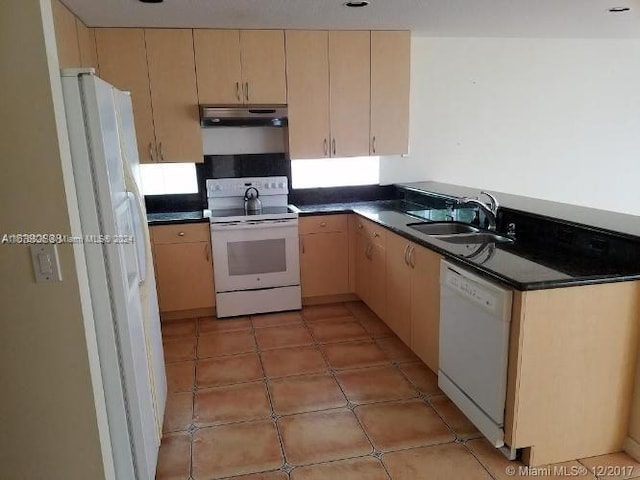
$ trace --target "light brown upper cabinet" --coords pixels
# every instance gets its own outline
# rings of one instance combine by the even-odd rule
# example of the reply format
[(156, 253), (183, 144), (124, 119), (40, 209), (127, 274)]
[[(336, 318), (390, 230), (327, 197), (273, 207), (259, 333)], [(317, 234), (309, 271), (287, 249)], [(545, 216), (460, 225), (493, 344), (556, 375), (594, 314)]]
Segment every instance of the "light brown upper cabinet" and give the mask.
[(370, 154), (375, 155), (384, 155), (408, 153), (409, 119), (410, 65), (410, 31), (371, 31), (371, 133)]
[(400, 154), (408, 152), (410, 49), (410, 32), (348, 31), (294, 31), (286, 31), (287, 88), (289, 117), (289, 142), (290, 156), (295, 159)]
[(157, 146), (158, 162), (203, 162), (203, 148), (199, 117), (192, 29), (145, 29), (145, 34), (153, 116)]
[(370, 95), (370, 31), (330, 31), (329, 36), (330, 95), (331, 129), (331, 143), (330, 147), (332, 156), (341, 157), (368, 155), (369, 151)]
[(369, 155), (370, 85), (370, 31), (286, 31), (290, 155), (293, 159)]
[(147, 63), (144, 30), (135, 28), (97, 28), (95, 31), (97, 51), (101, 77), (106, 81), (123, 90), (130, 91), (133, 105), (135, 126), (140, 160), (143, 163), (150, 163), (155, 161), (157, 157), (155, 136), (151, 103), (151, 96)]
[(59, 66), (60, 68), (77, 67), (82, 66), (78, 39), (78, 34), (75, 15), (64, 5), (58, 0), (52, 0), (51, 4), (52, 8)]
[(192, 33), (191, 29), (166, 29), (100, 28), (95, 31), (100, 73), (103, 78), (120, 89), (131, 91), (140, 160), (143, 163), (158, 162), (203, 162), (202, 142), (199, 121)]
[(223, 30), (195, 29), (194, 40), (199, 102), (203, 104), (286, 104), (286, 89), (284, 32), (280, 30)]
[(289, 146), (291, 158), (320, 158), (329, 156), (330, 129), (329, 106), (329, 68), (328, 31), (303, 31), (295, 30), (286, 32), (286, 55), (288, 88)]

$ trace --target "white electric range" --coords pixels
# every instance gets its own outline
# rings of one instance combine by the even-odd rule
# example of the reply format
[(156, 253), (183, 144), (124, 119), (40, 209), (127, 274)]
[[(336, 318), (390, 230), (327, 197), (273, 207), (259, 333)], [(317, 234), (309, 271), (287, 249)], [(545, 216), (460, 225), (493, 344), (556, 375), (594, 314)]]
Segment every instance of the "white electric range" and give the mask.
[[(288, 207), (288, 186), (287, 177), (255, 177), (247, 178), (210, 179), (206, 181), (213, 253), (217, 317), (222, 317), (301, 309), (301, 299), (298, 232), (298, 214)], [(246, 190), (253, 187), (258, 190), (263, 209), (257, 211), (244, 211), (244, 199)]]

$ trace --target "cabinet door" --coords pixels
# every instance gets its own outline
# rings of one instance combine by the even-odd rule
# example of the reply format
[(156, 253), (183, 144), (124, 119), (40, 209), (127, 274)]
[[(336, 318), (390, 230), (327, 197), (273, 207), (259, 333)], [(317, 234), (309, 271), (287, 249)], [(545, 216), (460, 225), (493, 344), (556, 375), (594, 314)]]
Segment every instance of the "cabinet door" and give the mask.
[(52, 0), (52, 7), (55, 33), (58, 57), (59, 68), (80, 67), (81, 63), (76, 22), (76, 17), (69, 9), (58, 0)]
[(189, 242), (185, 243), (159, 244), (154, 245), (154, 254), (160, 311), (164, 312), (214, 307), (215, 303), (215, 294), (213, 280), (213, 269), (211, 257), (211, 247), (209, 242)]
[(145, 35), (151, 92), (153, 118), (158, 150), (158, 160), (162, 162), (203, 162), (203, 148), (199, 117), (192, 29), (145, 29)]
[(338, 157), (369, 155), (370, 109), (370, 31), (330, 31), (329, 37), (330, 87), (331, 143), (331, 155)]
[(371, 31), (371, 155), (378, 155), (402, 154), (408, 152), (409, 122), (410, 59), (410, 31)]
[(330, 136), (329, 109), (329, 70), (328, 47), (328, 32), (318, 31), (286, 31), (286, 49), (288, 112), (289, 153), (291, 158), (295, 159), (328, 157)]
[(94, 29), (86, 27), (80, 20), (76, 19), (78, 37), (79, 51), (81, 66), (95, 68), (98, 73), (98, 65), (96, 43)]
[(286, 87), (284, 34), (283, 30), (240, 30), (240, 45), (242, 72), (242, 79), (244, 83), (244, 101), (248, 104), (286, 104)]
[(425, 363), (434, 372), (438, 371), (439, 344), (440, 290), (439, 280), (441, 256), (423, 247), (415, 246), (412, 256), (412, 261), (414, 265), (411, 287), (411, 348)]
[(238, 30), (195, 29), (193, 33), (199, 104), (243, 104), (240, 54), (240, 35)]
[(151, 97), (149, 79), (149, 73), (147, 65), (144, 30), (133, 28), (96, 28), (95, 32), (97, 52), (101, 78), (115, 86), (119, 89), (131, 92), (136, 133), (140, 162), (145, 163), (154, 162), (157, 156), (151, 105)]
[(370, 297), (368, 305), (380, 318), (387, 318), (387, 312), (386, 279), (386, 250), (382, 245), (372, 242), (370, 250), (370, 269), (369, 273), (370, 277), (370, 284), (369, 291)]
[(371, 301), (371, 293), (370, 295), (371, 286), (369, 253), (371, 245), (366, 236), (361, 233), (356, 233), (355, 258), (355, 291), (357, 296), (365, 303), (369, 305)]
[(414, 244), (397, 235), (388, 233), (386, 237), (386, 278), (387, 314), (384, 319), (388, 325), (407, 345), (411, 345), (411, 284), (412, 270), (408, 262), (408, 248)]
[(348, 232), (340, 232), (318, 233), (301, 235), (300, 253), (301, 257), (301, 275), (302, 297), (348, 294), (349, 290), (348, 251)]

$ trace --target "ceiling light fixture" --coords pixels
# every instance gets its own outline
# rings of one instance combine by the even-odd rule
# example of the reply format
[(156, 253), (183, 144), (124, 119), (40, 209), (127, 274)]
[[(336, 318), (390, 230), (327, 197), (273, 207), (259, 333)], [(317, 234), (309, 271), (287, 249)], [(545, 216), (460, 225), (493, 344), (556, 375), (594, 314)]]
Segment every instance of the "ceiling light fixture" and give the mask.
[(614, 8), (610, 8), (608, 11), (612, 13), (621, 13), (630, 11), (630, 8), (628, 7), (612, 7)]
[(153, 4), (157, 3), (161, 3), (165, 0), (138, 0), (142, 3), (148, 3)]
[(369, 5), (369, 0), (354, 0), (352, 1), (348, 1), (344, 3), (344, 6), (352, 8), (358, 8), (365, 7)]

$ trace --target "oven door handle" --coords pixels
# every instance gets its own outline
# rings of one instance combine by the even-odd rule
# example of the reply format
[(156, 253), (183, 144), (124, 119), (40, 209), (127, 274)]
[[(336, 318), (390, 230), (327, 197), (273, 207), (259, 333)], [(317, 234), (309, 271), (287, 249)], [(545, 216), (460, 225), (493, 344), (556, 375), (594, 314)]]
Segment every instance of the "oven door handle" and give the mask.
[(211, 224), (211, 231), (227, 231), (245, 230), (268, 229), (291, 227), (297, 228), (297, 221), (279, 220), (272, 221), (266, 221), (242, 223), (223, 223)]

